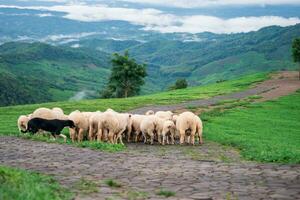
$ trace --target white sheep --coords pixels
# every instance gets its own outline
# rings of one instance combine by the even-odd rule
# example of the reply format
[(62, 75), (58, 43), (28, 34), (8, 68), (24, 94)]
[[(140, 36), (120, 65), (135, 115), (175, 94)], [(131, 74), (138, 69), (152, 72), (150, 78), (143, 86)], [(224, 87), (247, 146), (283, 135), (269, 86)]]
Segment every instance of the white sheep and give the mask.
[(29, 120), (30, 120), (29, 116), (24, 115), (20, 115), (22, 116), (19, 116), (17, 123), (19, 131), (20, 131), (22, 132), (27, 130), (27, 125)]
[(194, 145), (195, 138), (195, 134), (197, 130), (197, 125), (198, 123), (195, 114), (194, 114), (191, 112), (182, 112), (178, 117), (176, 123), (176, 127), (179, 132), (180, 136), (180, 144), (182, 144), (184, 143), (184, 139), (186, 136), (191, 138), (191, 140), (190, 142)]
[(89, 127), (88, 118), (82, 113), (78, 110), (75, 111), (71, 112), (68, 117), (68, 119), (72, 120), (74, 122), (75, 126), (75, 128), (69, 128), (70, 134), (70, 136), (73, 143), (74, 141), (75, 143), (76, 137), (78, 141), (82, 141), (85, 133), (86, 135), (88, 132)]
[(100, 120), (102, 112), (98, 111), (94, 113), (89, 117), (89, 132), (88, 137), (90, 141), (96, 140), (95, 139), (98, 129), (98, 124)]
[(149, 135), (150, 139), (150, 144), (153, 144), (154, 140), (155, 133), (156, 127), (156, 116), (154, 115), (147, 115), (142, 121), (140, 127), (141, 131), (142, 131), (144, 139), (144, 143), (148, 142), (147, 141), (147, 138)]
[(56, 113), (55, 113), (50, 109), (42, 107), (43, 108), (39, 108), (37, 109), (32, 113), (31, 118), (36, 118), (51, 119), (56, 119)]
[(173, 114), (171, 111), (159, 111), (155, 113), (155, 116), (165, 119), (170, 120), (172, 120)]
[(108, 130), (108, 139), (110, 143), (117, 143), (118, 139), (122, 145), (123, 143), (122, 138), (122, 134), (124, 133), (127, 128), (130, 133), (132, 124), (131, 115), (126, 113), (118, 113), (114, 111), (107, 111), (102, 114), (102, 116), (100, 120), (99, 119), (98, 127), (97, 140), (101, 142), (102, 135), (104, 130)]
[(55, 107), (51, 109), (55, 117), (55, 119), (66, 120), (68, 119), (68, 116), (64, 114), (63, 110), (62, 109), (58, 107)]
[(166, 144), (165, 143), (166, 140), (167, 144), (169, 144), (169, 141), (168, 139), (170, 136), (171, 140), (171, 144), (175, 144), (174, 136), (175, 134), (176, 127), (173, 121), (171, 120), (166, 120), (163, 125), (162, 136), (162, 145)]
[(131, 118), (132, 118), (132, 129), (134, 133), (135, 138), (134, 141), (137, 142), (138, 140), (139, 135), (140, 137), (141, 132), (141, 128), (140, 128), (142, 120), (147, 116), (145, 115), (134, 114)]
[(154, 115), (154, 111), (153, 110), (149, 110), (144, 114), (147, 115)]

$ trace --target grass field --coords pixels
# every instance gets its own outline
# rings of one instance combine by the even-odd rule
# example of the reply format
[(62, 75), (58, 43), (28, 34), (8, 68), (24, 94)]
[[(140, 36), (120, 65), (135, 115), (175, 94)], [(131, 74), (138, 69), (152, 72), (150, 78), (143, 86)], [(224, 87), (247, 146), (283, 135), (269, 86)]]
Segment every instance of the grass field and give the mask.
[(72, 194), (66, 189), (60, 186), (53, 178), (35, 173), (23, 170), (8, 167), (0, 166), (0, 200), (8, 200), (12, 199), (17, 200), (45, 200), (43, 199), (59, 200), (72, 199)]
[(139, 107), (154, 104), (171, 104), (197, 99), (203, 99), (218, 95), (240, 91), (250, 87), (253, 84), (266, 79), (269, 75), (262, 73), (260, 74), (256, 74), (243, 77), (239, 79), (203, 86), (194, 87), (155, 94), (122, 99), (104, 99), (92, 100), (59, 102), (39, 104), (24, 105), (5, 107), (0, 107), (0, 135), (7, 135), (18, 134), (17, 125), (17, 119), (19, 115), (32, 113), (37, 107), (61, 107), (67, 114), (72, 111), (78, 109), (82, 111), (88, 111), (105, 110), (109, 108), (115, 109), (117, 111), (125, 111)]
[(299, 91), (292, 95), (280, 98), (279, 100), (253, 104), (247, 104), (245, 108), (236, 108), (222, 112), (218, 111), (214, 111), (202, 114), (201, 117), (204, 122), (204, 137), (208, 140), (214, 141), (239, 148), (243, 157), (250, 160), (265, 162), (294, 163), (300, 163), (300, 91)]

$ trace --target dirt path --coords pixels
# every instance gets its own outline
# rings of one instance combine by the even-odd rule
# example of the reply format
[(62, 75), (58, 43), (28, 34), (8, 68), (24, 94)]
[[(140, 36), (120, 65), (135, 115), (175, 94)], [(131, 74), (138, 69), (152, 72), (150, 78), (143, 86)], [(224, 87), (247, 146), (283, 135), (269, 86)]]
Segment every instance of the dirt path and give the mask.
[[(190, 158), (181, 154), (182, 150), (195, 151), (199, 151), (199, 146), (191, 147), (180, 147), (172, 148), (157, 146), (135, 145), (130, 145), (127, 151), (119, 153), (109, 153), (74, 147), (66, 145), (52, 144), (21, 139), (14, 137), (0, 137), (0, 164), (18, 167), (53, 175), (63, 184), (71, 188), (83, 178), (87, 180), (91, 180), (98, 183), (99, 192), (86, 195), (77, 195), (76, 199), (105, 199), (109, 197), (113, 199), (133, 199), (138, 196), (150, 199), (163, 199), (163, 197), (155, 194), (161, 188), (176, 192), (175, 196), (167, 199), (225, 199), (229, 197), (233, 199), (297, 199), (300, 194), (300, 165), (285, 165), (259, 164), (238, 162), (236, 163), (216, 162), (209, 159), (205, 161)], [(123, 185), (119, 188), (110, 188), (102, 182), (106, 179), (114, 179)], [(205, 145), (201, 149), (208, 149)]]
[[(297, 199), (300, 195), (300, 165), (261, 164), (241, 161), (239, 153), (232, 149), (214, 143), (208, 142), (201, 146), (181, 146), (177, 145), (167, 146), (129, 144), (126, 151), (118, 153), (109, 153), (74, 147), (66, 145), (52, 144), (3, 136), (0, 140), (0, 164), (32, 170), (52, 175), (64, 185), (78, 192), (79, 190), (76, 186), (83, 178), (96, 183), (99, 191), (91, 194), (78, 193), (75, 199), (164, 199), (155, 193), (162, 188), (176, 192), (176, 196), (167, 199), (272, 199)], [(176, 110), (183, 109), (189, 106), (205, 106), (212, 105), (221, 100), (230, 99), (240, 99), (252, 95), (260, 95), (264, 97), (258, 101), (273, 99), (292, 93), (300, 88), (300, 81), (296, 80), (296, 72), (281, 72), (272, 79), (259, 84), (253, 88), (242, 92), (168, 106), (152, 106), (133, 110), (132, 113), (143, 113), (148, 110)], [(105, 179), (113, 179), (121, 183), (122, 187), (118, 188), (112, 188), (103, 183)]]
[(300, 82), (298, 78), (298, 72), (294, 71), (284, 71), (276, 74), (271, 79), (258, 84), (253, 88), (243, 91), (235, 93), (224, 95), (217, 96), (212, 98), (199, 100), (190, 101), (178, 104), (170, 105), (157, 105), (144, 107), (136, 109), (129, 111), (129, 112), (137, 114), (144, 114), (147, 110), (160, 111), (158, 110), (164, 111), (169, 110), (173, 111), (186, 109), (188, 107), (201, 107), (210, 106), (215, 104), (220, 101), (230, 99), (242, 99), (254, 95), (259, 95), (263, 97), (256, 101), (263, 101), (275, 99), (292, 93), (300, 89)]

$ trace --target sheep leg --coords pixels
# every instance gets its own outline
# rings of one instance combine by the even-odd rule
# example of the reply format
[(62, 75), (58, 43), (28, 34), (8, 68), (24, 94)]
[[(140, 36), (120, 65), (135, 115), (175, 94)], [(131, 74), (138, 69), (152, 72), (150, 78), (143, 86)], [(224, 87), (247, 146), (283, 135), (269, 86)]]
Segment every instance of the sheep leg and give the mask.
[(150, 137), (150, 144), (153, 145), (154, 139), (154, 133), (150, 130), (148, 130), (148, 134)]
[(203, 144), (203, 141), (202, 134), (199, 134), (199, 144)]
[(92, 123), (89, 127), (89, 131), (88, 138), (91, 142), (92, 141), (94, 140), (94, 131)]
[(164, 132), (162, 135), (162, 145), (165, 145), (166, 135)]
[(190, 141), (193, 146), (195, 143), (195, 137), (196, 127), (194, 127), (191, 131)]
[(179, 131), (180, 133), (180, 145), (184, 144), (185, 136), (185, 130), (181, 130)]
[(79, 129), (78, 137), (78, 141), (81, 142), (83, 141), (83, 136), (84, 130), (83, 129)]
[(147, 140), (147, 136), (145, 132), (142, 132), (144, 139), (144, 144), (146, 144)]
[(65, 143), (66, 143), (67, 137), (63, 134), (61, 134), (57, 135), (63, 138)]
[(169, 136), (167, 136), (166, 139), (166, 143), (169, 144)]
[(99, 128), (98, 130), (97, 137), (97, 141), (100, 142), (101, 142), (102, 134), (102, 128)]
[(138, 141), (139, 131), (136, 131), (135, 134), (135, 141), (137, 144)]
[(112, 144), (114, 144), (114, 132), (113, 132), (110, 130), (109, 129), (108, 138), (109, 142)]

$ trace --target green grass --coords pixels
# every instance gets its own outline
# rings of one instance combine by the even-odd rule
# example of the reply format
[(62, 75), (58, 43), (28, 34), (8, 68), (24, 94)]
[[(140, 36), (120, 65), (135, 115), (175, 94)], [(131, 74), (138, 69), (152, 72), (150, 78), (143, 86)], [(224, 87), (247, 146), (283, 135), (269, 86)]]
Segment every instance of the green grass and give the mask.
[(5, 200), (12, 200), (10, 199), (19, 200), (45, 200), (43, 199), (59, 200), (72, 199), (72, 194), (68, 190), (62, 187), (52, 178), (48, 176), (42, 175), (35, 173), (3, 166), (0, 166), (0, 199)]
[(104, 181), (105, 184), (110, 187), (115, 188), (120, 188), (122, 185), (116, 181), (112, 179), (108, 179)]
[(37, 141), (41, 141), (51, 143), (57, 143), (71, 145), (78, 147), (94, 149), (94, 150), (98, 150), (110, 152), (116, 152), (124, 150), (126, 148), (124, 145), (120, 144), (113, 144), (101, 142), (94, 141), (92, 142), (88, 141), (84, 141), (80, 142), (72, 143), (70, 139), (68, 138), (66, 143), (61, 139), (59, 138), (55, 140), (50, 139), (49, 135), (48, 134), (45, 136), (39, 134), (33, 135), (28, 134), (22, 135), (20, 134), (19, 136), (26, 139), (29, 139)]
[(173, 191), (172, 191), (164, 189), (160, 189), (156, 194), (160, 196), (169, 197), (174, 196), (177, 194)]
[(129, 98), (88, 100), (78, 101), (72, 101), (58, 102), (39, 104), (24, 105), (5, 107), (0, 107), (0, 135), (14, 135), (18, 134), (17, 125), (17, 119), (19, 115), (32, 113), (36, 108), (43, 107), (61, 107), (67, 114), (74, 110), (78, 109), (82, 111), (88, 111), (105, 110), (109, 107), (118, 111), (127, 111), (135, 108), (153, 104), (173, 104), (196, 99), (203, 99), (218, 95), (226, 94), (243, 90), (249, 88), (253, 84), (266, 79), (269, 75), (265, 74), (254, 74), (237, 79), (216, 84), (213, 84), (205, 86), (189, 87), (189, 88), (154, 94)]
[(82, 178), (77, 182), (75, 183), (74, 188), (81, 193), (85, 194), (96, 193), (94, 192), (99, 192), (99, 185), (95, 182), (90, 180), (84, 179), (86, 178)]
[(230, 145), (239, 148), (243, 157), (250, 160), (265, 162), (292, 163), (300, 163), (300, 91), (299, 91), (292, 95), (280, 98), (279, 100), (252, 104), (247, 103), (246, 108), (236, 108), (223, 112), (219, 109), (200, 115), (204, 122), (204, 137), (209, 140), (215, 141), (226, 145)]

